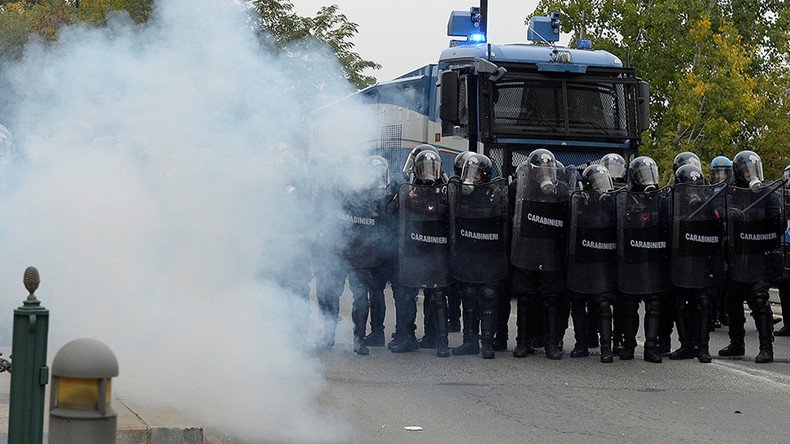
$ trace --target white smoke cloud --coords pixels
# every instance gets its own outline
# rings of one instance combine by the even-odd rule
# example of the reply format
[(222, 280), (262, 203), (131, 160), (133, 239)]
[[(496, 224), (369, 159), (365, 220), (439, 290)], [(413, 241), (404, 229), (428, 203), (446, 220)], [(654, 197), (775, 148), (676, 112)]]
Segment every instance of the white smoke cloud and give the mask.
[[(324, 385), (320, 364), (304, 346), (305, 313), (311, 309), (290, 291), (274, 283), (272, 268), (298, 277), (311, 253), (309, 242), (292, 243), (309, 214), (306, 199), (283, 199), (284, 184), (292, 184), (305, 194), (304, 165), (289, 162), (270, 147), (277, 142), (308, 139), (308, 111), (353, 90), (337, 79), (340, 68), (326, 49), (295, 57), (270, 54), (262, 50), (243, 7), (231, 0), (170, 0), (158, 3), (150, 23), (142, 27), (121, 16), (112, 17), (107, 28), (72, 27), (64, 30), (55, 46), (29, 45), (23, 60), (1, 72), (4, 97), (14, 97), (12, 120), (6, 122), (15, 142), (13, 168), (5, 168), (0, 203), (0, 281), (3, 324), (2, 343), (10, 343), (10, 311), (24, 299), (20, 276), (27, 265), (37, 265), (43, 277), (39, 297), (51, 313), (49, 356), (75, 337), (95, 337), (107, 343), (119, 357), (121, 373), (114, 386), (119, 393), (163, 398), (204, 424), (245, 440), (332, 441), (347, 438), (347, 426), (317, 409), (316, 398)], [(370, 116), (345, 114), (349, 118), (330, 135), (340, 150), (351, 135), (359, 136), (372, 121)], [(304, 147), (296, 146), (296, 157), (305, 160)]]

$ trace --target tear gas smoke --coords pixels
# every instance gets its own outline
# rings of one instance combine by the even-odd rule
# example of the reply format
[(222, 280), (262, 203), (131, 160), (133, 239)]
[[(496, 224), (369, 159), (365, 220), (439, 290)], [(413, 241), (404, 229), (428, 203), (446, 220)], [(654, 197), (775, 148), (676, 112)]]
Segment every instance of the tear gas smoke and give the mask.
[[(310, 237), (310, 196), (305, 163), (309, 111), (352, 91), (330, 51), (310, 45), (311, 53), (301, 53), (298, 44), (286, 56), (263, 51), (243, 7), (237, 1), (170, 0), (158, 3), (151, 21), (142, 28), (119, 14), (110, 18), (107, 28), (69, 27), (52, 46), (30, 43), (22, 60), (2, 70), (2, 96), (13, 100), (7, 125), (13, 138), (13, 162), (4, 165), (0, 201), (1, 288), (3, 296), (2, 343), (10, 343), (11, 312), (23, 300), (20, 278), (26, 265), (37, 265), (43, 277), (39, 297), (51, 313), (50, 354), (74, 337), (96, 337), (111, 346), (119, 358), (121, 373), (115, 384), (118, 394), (162, 398), (209, 428), (214, 427), (244, 440), (333, 441), (347, 437), (346, 425), (317, 408), (316, 399), (324, 384), (320, 365), (307, 349), (304, 332), (311, 307), (294, 293), (294, 282), (305, 282), (314, 243)], [(350, 138), (371, 127), (370, 116), (348, 112), (330, 134), (328, 147), (347, 150)], [(276, 142), (290, 142), (293, 148), (273, 147)]]

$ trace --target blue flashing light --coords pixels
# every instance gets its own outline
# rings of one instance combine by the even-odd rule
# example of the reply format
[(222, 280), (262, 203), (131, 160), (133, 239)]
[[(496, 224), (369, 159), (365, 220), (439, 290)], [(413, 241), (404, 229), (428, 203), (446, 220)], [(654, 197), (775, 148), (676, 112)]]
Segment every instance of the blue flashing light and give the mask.
[(467, 40), (470, 43), (482, 43), (486, 42), (486, 35), (480, 32), (475, 32), (468, 35)]
[(592, 44), (591, 40), (585, 39), (580, 39), (577, 44), (577, 48), (581, 50), (591, 50), (592, 48)]

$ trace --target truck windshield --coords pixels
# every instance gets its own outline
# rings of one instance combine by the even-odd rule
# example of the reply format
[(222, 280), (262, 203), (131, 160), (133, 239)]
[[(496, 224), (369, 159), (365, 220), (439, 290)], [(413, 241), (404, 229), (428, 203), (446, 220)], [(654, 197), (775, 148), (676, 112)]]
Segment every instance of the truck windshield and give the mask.
[(592, 79), (588, 80), (535, 78), (506, 78), (492, 85), (492, 120), (494, 132), (498, 134), (581, 135), (624, 138), (629, 136), (629, 114), (627, 110), (628, 84), (606, 81), (609, 79)]

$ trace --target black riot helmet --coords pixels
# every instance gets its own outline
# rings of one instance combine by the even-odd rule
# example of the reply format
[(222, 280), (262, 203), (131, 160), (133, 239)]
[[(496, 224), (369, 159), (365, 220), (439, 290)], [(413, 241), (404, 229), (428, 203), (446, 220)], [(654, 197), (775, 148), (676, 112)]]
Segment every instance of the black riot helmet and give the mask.
[(471, 155), (476, 153), (470, 151), (466, 151), (457, 155), (454, 160), (454, 174), (459, 177), (461, 176), (462, 170), (465, 162)]
[(724, 156), (717, 156), (711, 161), (710, 168), (710, 179), (712, 183), (722, 183), (720, 182), (732, 183), (733, 177), (733, 164), (731, 160)]
[(373, 155), (368, 158), (368, 162), (373, 172), (376, 186), (379, 188), (386, 188), (390, 182), (389, 169), (389, 163), (384, 157), (377, 155)]
[(557, 162), (553, 154), (549, 150), (543, 149), (536, 149), (529, 154), (526, 162), (530, 169), (529, 177), (540, 184), (542, 191), (553, 191), (557, 183)]
[(788, 165), (784, 170), (783, 175), (783, 179), (785, 182), (785, 186), (786, 188), (790, 188), (790, 165)]
[(414, 161), (414, 181), (418, 184), (434, 184), (440, 181), (442, 174), (441, 158), (438, 153), (426, 149), (415, 156)]
[(700, 167), (692, 164), (687, 164), (680, 167), (675, 173), (674, 177), (675, 183), (680, 183), (692, 185), (704, 185), (705, 181), (705, 177)]
[(599, 193), (604, 193), (613, 190), (614, 188), (612, 177), (607, 168), (601, 165), (590, 165), (582, 172), (582, 181), (584, 189), (587, 191)]
[(613, 180), (621, 182), (625, 181), (627, 170), (627, 165), (625, 159), (620, 155), (616, 153), (609, 153), (602, 157), (600, 161), (600, 165), (604, 166), (609, 172)]
[(754, 152), (746, 150), (738, 153), (733, 160), (733, 169), (736, 185), (742, 187), (752, 188), (761, 184), (763, 180), (763, 168), (760, 156)]
[(684, 165), (691, 164), (701, 168), (701, 162), (698, 156), (691, 152), (686, 151), (676, 155), (673, 161), (673, 174), (677, 172), (679, 168)]
[(659, 176), (657, 164), (654, 160), (646, 156), (641, 156), (636, 158), (630, 163), (628, 171), (628, 183), (631, 190), (636, 191), (651, 191), (657, 189), (659, 184)]
[(490, 182), (493, 175), (493, 163), (488, 157), (482, 154), (475, 153), (471, 153), (466, 160), (463, 166), (460, 176), (461, 181), (465, 184), (476, 184)]
[(417, 155), (424, 151), (431, 151), (439, 155), (438, 150), (434, 146), (427, 144), (420, 144), (411, 150), (404, 165), (403, 170), (404, 178), (409, 181), (410, 175), (414, 173), (415, 160)]

